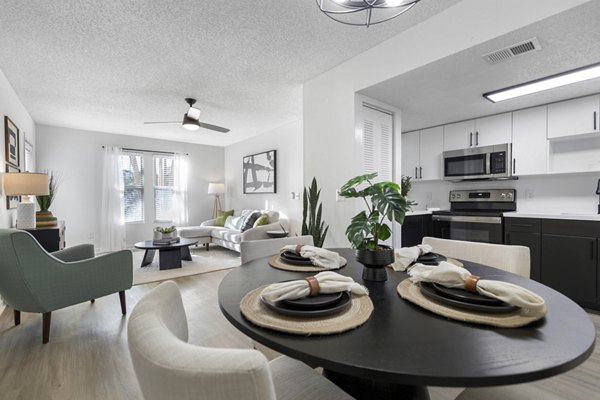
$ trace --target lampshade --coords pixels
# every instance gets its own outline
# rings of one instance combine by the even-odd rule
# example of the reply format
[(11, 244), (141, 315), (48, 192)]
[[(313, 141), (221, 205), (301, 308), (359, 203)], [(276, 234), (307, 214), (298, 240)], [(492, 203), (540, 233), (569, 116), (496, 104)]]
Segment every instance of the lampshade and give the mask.
[(208, 190), (208, 194), (224, 194), (225, 192), (225, 187), (224, 183), (209, 183)]
[(4, 193), (9, 196), (26, 195), (49, 195), (49, 183), (48, 174), (42, 173), (34, 173), (25, 172), (21, 173), (4, 173)]
[(600, 178), (598, 181), (597, 191), (596, 189), (596, 194), (599, 194), (600, 196)]

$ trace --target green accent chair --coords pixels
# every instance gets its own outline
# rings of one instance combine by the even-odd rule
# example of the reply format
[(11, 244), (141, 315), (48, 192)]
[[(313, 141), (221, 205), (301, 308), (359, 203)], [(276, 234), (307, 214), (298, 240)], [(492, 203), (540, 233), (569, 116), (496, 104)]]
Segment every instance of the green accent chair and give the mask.
[(95, 257), (93, 244), (80, 245), (51, 253), (44, 250), (31, 234), (25, 231), (13, 229), (0, 229), (0, 294), (6, 304), (13, 308), (15, 325), (20, 325), (20, 312), (43, 313), (43, 343), (47, 343), (49, 339), (50, 324), (52, 311), (87, 301), (93, 302), (97, 298), (119, 292), (122, 315), (126, 314), (125, 290), (132, 287), (132, 252), (126, 249)]

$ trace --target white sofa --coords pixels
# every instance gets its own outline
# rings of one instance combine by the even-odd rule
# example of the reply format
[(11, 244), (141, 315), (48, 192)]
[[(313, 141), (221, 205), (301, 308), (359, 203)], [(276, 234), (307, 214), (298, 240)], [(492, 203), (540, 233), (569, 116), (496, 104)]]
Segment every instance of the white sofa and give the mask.
[(281, 225), (289, 231), (289, 221), (285, 218), (280, 218), (280, 213), (276, 211), (250, 210), (243, 210), (233, 215), (236, 216), (253, 211), (259, 211), (269, 216), (269, 224), (251, 228), (243, 232), (239, 230), (226, 228), (221, 226), (215, 226), (215, 219), (208, 220), (203, 222), (198, 226), (179, 228), (179, 236), (183, 237), (196, 239), (208, 246), (208, 243), (214, 243), (226, 248), (240, 252), (240, 243), (243, 241), (250, 241), (268, 239), (267, 231), (281, 231)]

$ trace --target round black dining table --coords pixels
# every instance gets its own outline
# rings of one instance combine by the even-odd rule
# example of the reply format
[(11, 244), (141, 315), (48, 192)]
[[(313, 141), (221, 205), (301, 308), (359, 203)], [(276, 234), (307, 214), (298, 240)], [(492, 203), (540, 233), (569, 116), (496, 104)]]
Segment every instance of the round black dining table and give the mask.
[(465, 268), (484, 279), (502, 280), (522, 286), (545, 298), (548, 311), (543, 319), (521, 328), (499, 328), (456, 321), (432, 313), (401, 298), (395, 287), (409, 275), (388, 269), (388, 280), (384, 282), (362, 281), (362, 265), (355, 261), (355, 254), (353, 249), (333, 249), (348, 260), (348, 265), (336, 272), (351, 277), (368, 288), (374, 309), (368, 321), (357, 329), (334, 335), (298, 336), (259, 327), (246, 320), (240, 311), (240, 300), (250, 291), (262, 285), (293, 279), (302, 279), (315, 273), (290, 272), (273, 268), (268, 265), (268, 257), (255, 260), (231, 271), (222, 281), (219, 288), (219, 305), (226, 318), (239, 330), (256, 341), (277, 351), (316, 367), (323, 367), (326, 376), (356, 398), (428, 398), (426, 386), (477, 387), (521, 383), (545, 378), (566, 372), (586, 360), (593, 350), (596, 336), (593, 323), (585, 311), (570, 299), (541, 283), (498, 269), (464, 261)]

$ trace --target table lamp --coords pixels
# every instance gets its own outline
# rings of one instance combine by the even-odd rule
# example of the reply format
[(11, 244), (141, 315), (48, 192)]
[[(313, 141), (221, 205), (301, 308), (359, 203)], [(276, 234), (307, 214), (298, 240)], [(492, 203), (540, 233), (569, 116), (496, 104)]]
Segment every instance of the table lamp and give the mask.
[(216, 195), (215, 196), (213, 215), (213, 218), (216, 218), (217, 214), (217, 211), (221, 210), (221, 205), (219, 195), (225, 193), (225, 187), (224, 183), (209, 183), (208, 190), (208, 194)]
[(48, 174), (23, 172), (24, 173), (4, 173), (4, 194), (7, 196), (22, 196), (21, 201), (17, 207), (17, 229), (34, 229), (36, 225), (35, 211), (36, 207), (29, 196), (40, 195), (49, 195), (49, 185)]

